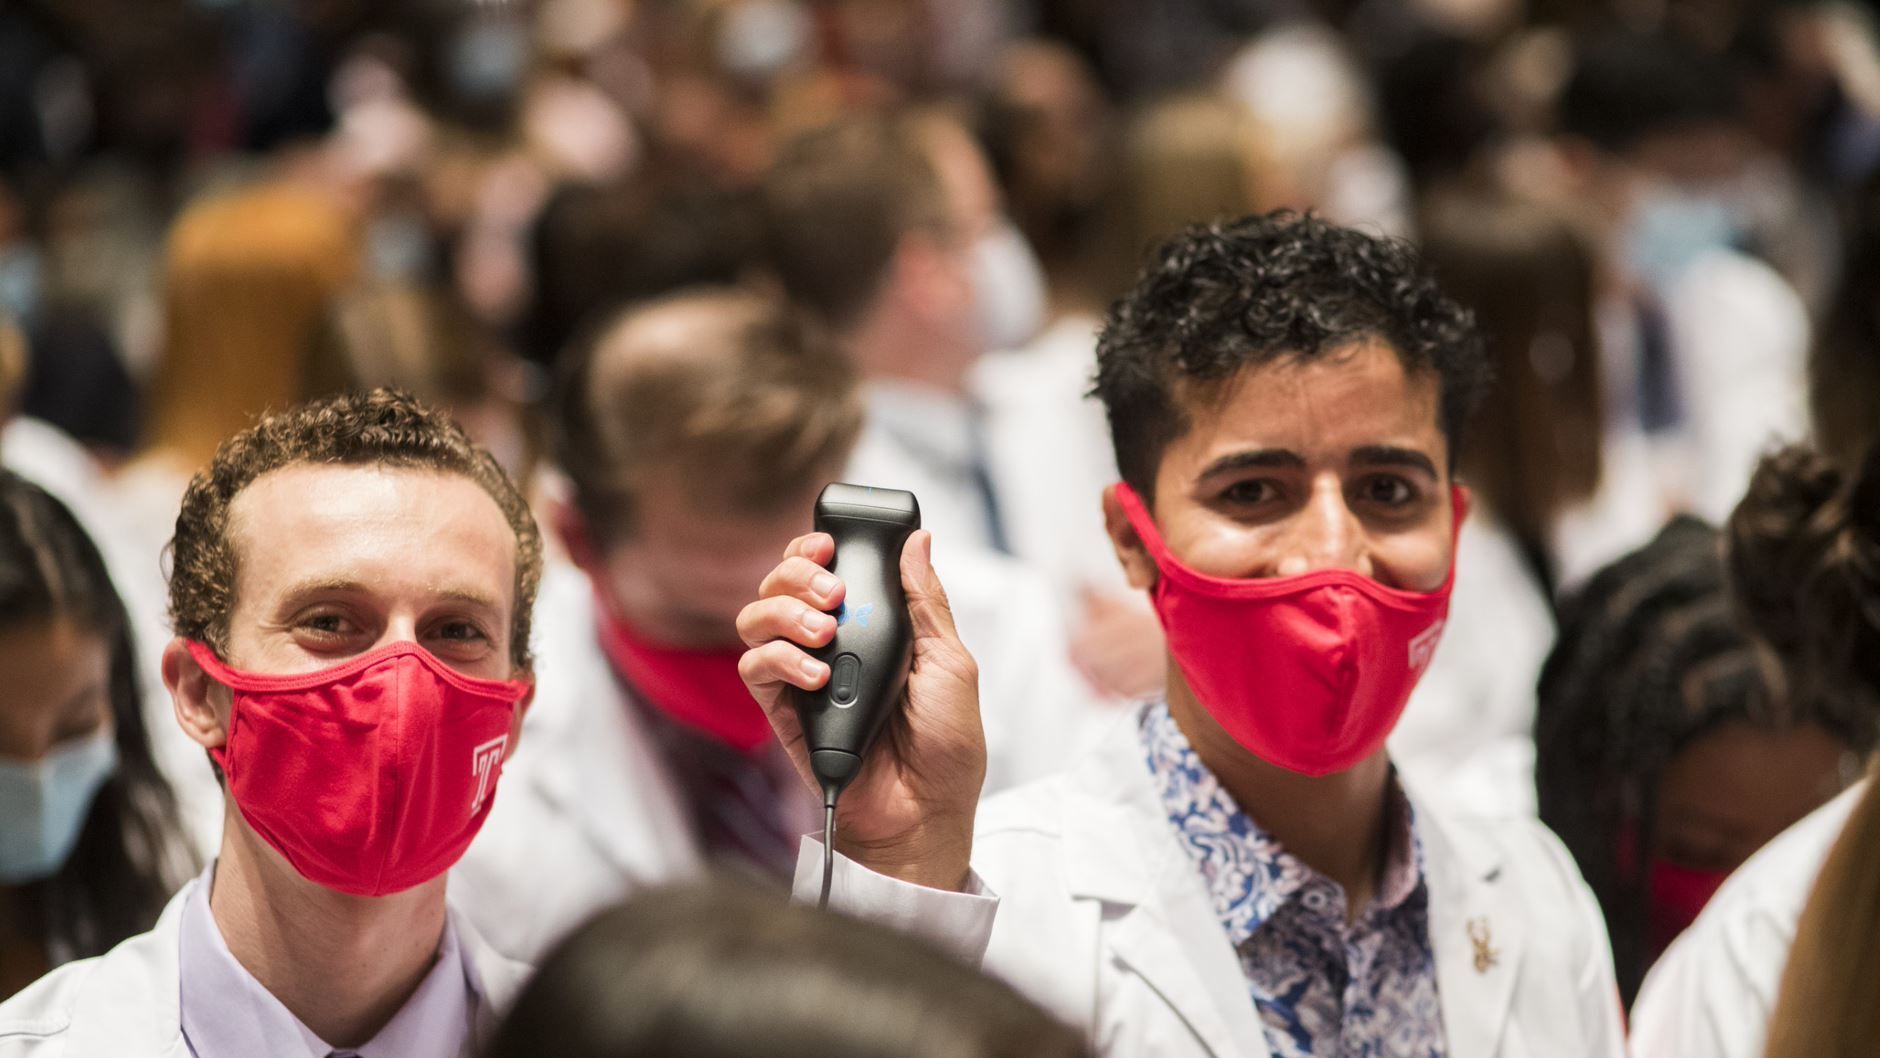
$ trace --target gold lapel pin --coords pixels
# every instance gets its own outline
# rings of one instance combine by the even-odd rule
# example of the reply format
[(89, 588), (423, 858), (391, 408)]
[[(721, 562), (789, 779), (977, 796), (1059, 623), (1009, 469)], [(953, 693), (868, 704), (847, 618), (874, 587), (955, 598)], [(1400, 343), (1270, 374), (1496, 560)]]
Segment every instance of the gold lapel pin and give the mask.
[(1493, 945), (1489, 921), (1486, 917), (1469, 919), (1466, 924), (1469, 937), (1473, 946), (1474, 966), (1478, 973), (1486, 973), (1499, 963), (1499, 952)]

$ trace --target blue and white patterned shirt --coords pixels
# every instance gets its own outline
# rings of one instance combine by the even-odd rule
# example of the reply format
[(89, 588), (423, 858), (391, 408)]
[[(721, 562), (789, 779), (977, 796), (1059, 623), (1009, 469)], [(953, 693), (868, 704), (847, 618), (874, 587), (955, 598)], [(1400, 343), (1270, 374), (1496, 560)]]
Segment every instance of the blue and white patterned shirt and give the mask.
[(1201, 761), (1163, 703), (1144, 711), (1140, 730), (1151, 774), (1180, 840), (1205, 879), (1222, 924), (1235, 949), (1275, 1058), (1445, 1058), (1446, 1045), (1428, 926), (1428, 901), (1413, 810), (1394, 781), (1386, 866), (1376, 900), (1362, 916), (1348, 924), (1343, 889), (1290, 854), (1243, 811)]

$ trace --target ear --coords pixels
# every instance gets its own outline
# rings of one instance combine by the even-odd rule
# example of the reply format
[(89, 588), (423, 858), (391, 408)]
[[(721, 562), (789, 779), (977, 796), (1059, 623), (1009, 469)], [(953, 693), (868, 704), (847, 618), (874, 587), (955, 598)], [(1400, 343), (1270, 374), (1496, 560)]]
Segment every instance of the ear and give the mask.
[(175, 718), (186, 735), (205, 749), (219, 748), (227, 742), (228, 717), (232, 703), (226, 691), (206, 673), (190, 654), (184, 639), (175, 637), (166, 646), (161, 657), (161, 676), (171, 696)]
[(1102, 503), (1105, 527), (1131, 587), (1145, 591), (1152, 589), (1157, 577), (1157, 570), (1153, 558), (1125, 512), (1116, 494), (1117, 486), (1112, 485), (1105, 488), (1102, 494)]
[(523, 731), (526, 714), (533, 704), (537, 687), (532, 673), (524, 673), (515, 678), (528, 680), (528, 688), (521, 700), (516, 705), (503, 758), (505, 765), (515, 752)]
[(549, 522), (572, 562), (579, 568), (592, 576), (598, 565), (599, 553), (586, 517), (574, 504), (562, 499), (547, 500)]

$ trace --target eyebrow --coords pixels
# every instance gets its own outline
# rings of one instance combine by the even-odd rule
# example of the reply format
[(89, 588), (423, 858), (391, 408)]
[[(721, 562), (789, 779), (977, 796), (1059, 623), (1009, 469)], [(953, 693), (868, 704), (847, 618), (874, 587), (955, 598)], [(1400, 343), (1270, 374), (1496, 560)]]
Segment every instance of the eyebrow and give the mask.
[(1204, 469), (1201, 476), (1204, 478), (1227, 472), (1249, 469), (1300, 469), (1306, 466), (1305, 460), (1294, 452), (1284, 449), (1258, 449), (1233, 453), (1215, 460)]
[[(286, 600), (297, 601), (308, 596), (334, 594), (357, 595), (366, 593), (372, 589), (365, 583), (347, 578), (313, 578), (293, 584), (283, 596)], [(482, 608), (494, 613), (502, 613), (503, 607), (496, 600), (483, 593), (463, 588), (441, 588), (430, 593), (438, 598)]]
[(1369, 445), (1356, 448), (1350, 456), (1351, 463), (1358, 466), (1373, 467), (1406, 467), (1419, 470), (1433, 478), (1439, 477), (1435, 464), (1426, 454), (1412, 449), (1389, 445)]

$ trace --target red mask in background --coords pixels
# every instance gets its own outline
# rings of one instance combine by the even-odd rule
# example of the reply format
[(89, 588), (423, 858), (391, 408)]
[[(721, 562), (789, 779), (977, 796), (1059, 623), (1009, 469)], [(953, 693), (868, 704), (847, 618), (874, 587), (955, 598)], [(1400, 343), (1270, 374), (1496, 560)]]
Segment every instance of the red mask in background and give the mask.
[(600, 643), (615, 669), (641, 698), (676, 722), (747, 755), (770, 743), (774, 736), (768, 718), (738, 673), (743, 648), (682, 648), (654, 642), (614, 614), (604, 599), (596, 598)]
[(1653, 860), (1646, 881), (1648, 905), (1647, 938), (1654, 959), (1667, 948), (1675, 938), (1691, 925), (1729, 875), (1729, 871), (1695, 869), (1661, 860)]
[[(1291, 771), (1318, 776), (1346, 770), (1374, 753), (1389, 735), (1437, 646), (1447, 615), (1454, 574), (1434, 593), (1398, 591), (1350, 570), (1325, 570), (1289, 577), (1234, 579), (1209, 576), (1186, 566), (1171, 554), (1139, 497), (1125, 484), (1115, 488), (1121, 505), (1159, 568), (1152, 601), (1166, 634), (1170, 653), (1199, 702), (1236, 742), (1260, 758)], [(1468, 509), (1464, 491), (1453, 492), (1457, 532)]]
[(490, 812), (517, 706), (530, 690), (528, 681), (483, 680), (460, 674), (413, 642), (396, 642), (317, 673), (285, 675), (246, 672), (228, 667), (203, 643), (189, 642), (190, 653), (209, 676), (232, 690), (233, 703), (226, 743), (211, 752), (244, 819), (304, 877), (324, 887), (356, 895), (379, 896), (408, 889), (441, 875), (459, 860)]

